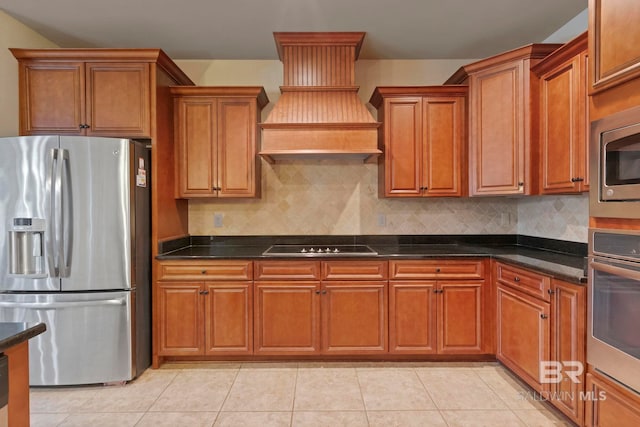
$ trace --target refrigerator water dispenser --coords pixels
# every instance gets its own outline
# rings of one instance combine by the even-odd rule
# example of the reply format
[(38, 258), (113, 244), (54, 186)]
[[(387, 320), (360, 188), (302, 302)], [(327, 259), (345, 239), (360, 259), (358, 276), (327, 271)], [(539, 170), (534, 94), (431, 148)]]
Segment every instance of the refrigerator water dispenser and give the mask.
[(9, 275), (14, 276), (29, 277), (33, 278), (46, 277), (43, 246), (44, 242), (45, 220), (38, 218), (13, 218), (13, 224), (9, 232)]

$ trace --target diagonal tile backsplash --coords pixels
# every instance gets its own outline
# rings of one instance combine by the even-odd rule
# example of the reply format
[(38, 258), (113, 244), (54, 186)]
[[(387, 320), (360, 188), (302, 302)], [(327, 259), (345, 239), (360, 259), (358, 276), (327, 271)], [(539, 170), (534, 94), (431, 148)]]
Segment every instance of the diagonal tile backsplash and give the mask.
[[(556, 196), (509, 198), (504, 197), (393, 199), (377, 198), (378, 165), (342, 160), (291, 160), (271, 165), (263, 162), (262, 175), (262, 198), (255, 200), (210, 199), (189, 201), (189, 232), (193, 235), (300, 235), (455, 234), (519, 234), (583, 242), (587, 242), (588, 208), (585, 196)], [(214, 214), (221, 214), (223, 227), (214, 227)]]
[[(262, 189), (262, 198), (257, 200), (190, 200), (189, 205), (189, 232), (194, 235), (297, 235), (301, 234), (322, 235), (391, 234), (511, 234), (517, 232), (517, 200), (504, 198), (379, 199), (377, 193), (377, 165), (357, 163), (341, 160), (294, 160), (271, 165), (263, 162)], [(223, 227), (215, 228), (213, 218), (215, 213), (223, 215)]]

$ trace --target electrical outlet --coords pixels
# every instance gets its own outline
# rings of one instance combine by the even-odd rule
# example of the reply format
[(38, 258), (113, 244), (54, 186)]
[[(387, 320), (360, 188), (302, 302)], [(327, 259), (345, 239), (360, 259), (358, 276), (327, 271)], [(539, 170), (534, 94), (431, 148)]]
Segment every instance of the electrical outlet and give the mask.
[(385, 227), (386, 225), (386, 217), (384, 214), (380, 213), (379, 213), (377, 217), (377, 222), (379, 227)]
[(223, 214), (221, 213), (214, 213), (214, 226), (215, 228), (219, 228), (223, 227)]

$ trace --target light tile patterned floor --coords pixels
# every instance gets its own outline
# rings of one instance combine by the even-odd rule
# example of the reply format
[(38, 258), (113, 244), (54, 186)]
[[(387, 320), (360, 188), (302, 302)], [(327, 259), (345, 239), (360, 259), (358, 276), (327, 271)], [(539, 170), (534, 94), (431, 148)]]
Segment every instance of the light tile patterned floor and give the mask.
[(161, 369), (145, 371), (138, 379), (124, 386), (45, 388), (31, 389), (31, 422), (33, 427), (72, 426), (87, 427), (166, 426), (177, 427), (245, 426), (374, 427), (405, 426), (415, 427), (518, 426), (522, 427), (569, 426), (557, 413), (535, 399), (533, 393), (518, 382), (502, 367), (495, 363), (221, 363), (165, 364)]

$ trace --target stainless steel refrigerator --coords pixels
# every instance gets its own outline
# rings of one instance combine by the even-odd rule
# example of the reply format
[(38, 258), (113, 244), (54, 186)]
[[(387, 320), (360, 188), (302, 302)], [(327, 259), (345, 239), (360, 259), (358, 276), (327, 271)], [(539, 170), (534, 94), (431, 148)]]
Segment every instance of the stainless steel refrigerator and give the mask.
[(48, 331), (29, 341), (30, 385), (44, 386), (123, 382), (134, 378), (150, 365), (151, 342), (150, 293), (150, 154), (144, 143), (124, 139), (63, 136), (0, 137), (0, 282), (0, 321), (45, 322)]

